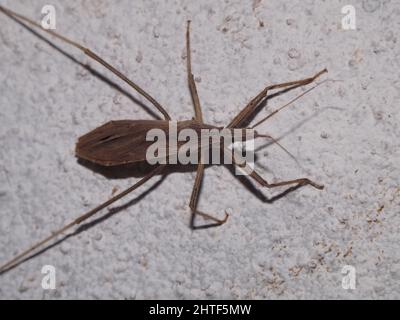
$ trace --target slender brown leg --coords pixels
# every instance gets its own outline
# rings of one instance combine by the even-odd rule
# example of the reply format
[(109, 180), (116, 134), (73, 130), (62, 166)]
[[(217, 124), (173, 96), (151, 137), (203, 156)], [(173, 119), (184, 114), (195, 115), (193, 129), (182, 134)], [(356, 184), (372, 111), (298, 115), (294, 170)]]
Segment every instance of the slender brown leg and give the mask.
[(191, 57), (190, 36), (190, 21), (187, 21), (186, 43), (187, 55), (187, 62), (188, 82), (189, 86), (193, 103), (194, 104), (195, 112), (195, 118), (198, 122), (203, 123), (202, 112), (199, 98), (194, 78), (192, 71), (191, 62)]
[(235, 161), (234, 151), (233, 153), (225, 147), (225, 152), (227, 152), (232, 155), (232, 160), (233, 164), (239, 167), (244, 171), (246, 172), (248, 176), (249, 176), (256, 181), (261, 185), (268, 188), (273, 188), (287, 185), (296, 184), (296, 188), (297, 187), (305, 185), (310, 185), (320, 190), (321, 190), (325, 187), (324, 186), (310, 180), (310, 179), (306, 178), (302, 178), (274, 183), (270, 183), (262, 177), (246, 163), (242, 165), (238, 164), (236, 160)]
[(268, 91), (281, 88), (293, 87), (302, 86), (310, 83), (317, 79), (321, 75), (327, 71), (327, 69), (322, 70), (312, 77), (300, 80), (294, 81), (268, 86), (262, 91), (246, 105), (244, 109), (242, 109), (228, 125), (227, 127), (230, 128), (238, 127), (252, 115), (261, 101), (267, 96)]
[(138, 85), (129, 79), (123, 74), (89, 49), (77, 43), (62, 35), (51, 30), (44, 29), (41, 25), (28, 18), (27, 18), (1, 6), (0, 7), (0, 11), (9, 16), (17, 20), (22, 23), (24, 22), (29, 24), (44, 31), (53, 36), (71, 45), (80, 50), (88, 56), (96, 61), (101, 64), (117, 76), (124, 81), (155, 106), (163, 115), (166, 120), (171, 120), (170, 116), (165, 109), (161, 106), (159, 102), (155, 99)]
[(16, 256), (11, 260), (2, 266), (0, 268), (0, 273), (10, 268), (19, 262), (23, 258), (35, 250), (47, 243), (51, 240), (68, 230), (74, 226), (79, 224), (86, 220), (101, 210), (107, 207), (118, 200), (124, 197), (142, 185), (150, 179), (155, 175), (159, 173), (164, 169), (165, 165), (160, 165), (151, 172), (145, 176), (140, 180), (132, 186), (123, 191), (97, 207), (84, 214), (62, 228), (52, 233), (50, 236), (34, 245), (20, 254)]
[(269, 188), (273, 188), (287, 185), (296, 184), (299, 186), (306, 185), (310, 185), (320, 190), (321, 190), (325, 187), (324, 186), (314, 182), (307, 178), (302, 178), (274, 183), (269, 183), (263, 178), (255, 171), (250, 172), (250, 177), (253, 177), (252, 178), (263, 186)]
[[(198, 199), (199, 194), (204, 174), (204, 164), (200, 163), (197, 168), (197, 172), (194, 184), (189, 206), (192, 212), (191, 227), (193, 229), (199, 228), (194, 225), (194, 219), (196, 215), (200, 215), (207, 219), (212, 220), (215, 222), (213, 225), (219, 225), (223, 224), (226, 220), (228, 216), (226, 215), (225, 219), (221, 220), (214, 217), (197, 209)], [(190, 32), (190, 21), (187, 21), (186, 43), (187, 57), (187, 62), (188, 82), (195, 111), (195, 118), (198, 122), (203, 123), (202, 111), (198, 94), (192, 71), (191, 60)]]
[[(282, 106), (278, 108), (260, 120), (255, 124), (250, 127), (250, 129), (253, 129), (263, 123), (270, 118), (278, 113), (282, 110), (290, 105), (294, 102), (313, 90), (317, 88), (320, 85), (330, 80), (325, 80), (317, 84), (313, 87), (305, 91), (294, 98)], [(329, 81), (333, 81), (335, 80), (331, 80)]]
[(205, 218), (211, 220), (213, 220), (215, 223), (211, 225), (207, 225), (207, 227), (210, 226), (216, 226), (225, 223), (229, 215), (225, 212), (225, 218), (221, 220), (201, 211), (197, 210), (198, 197), (202, 182), (204, 173), (204, 164), (200, 163), (197, 168), (197, 172), (195, 180), (189, 206), (192, 212), (191, 228), (193, 229), (200, 228), (195, 226), (194, 225), (194, 217), (197, 215), (203, 216)]

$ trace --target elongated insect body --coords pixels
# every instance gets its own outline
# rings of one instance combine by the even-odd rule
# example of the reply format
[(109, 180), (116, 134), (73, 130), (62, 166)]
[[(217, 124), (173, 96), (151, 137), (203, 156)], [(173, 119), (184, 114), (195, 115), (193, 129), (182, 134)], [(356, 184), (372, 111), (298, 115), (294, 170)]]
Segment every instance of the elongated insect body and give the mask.
[[(76, 156), (103, 166), (114, 166), (145, 161), (152, 163), (154, 159), (169, 160), (164, 162), (155, 162), (154, 169), (130, 187), (72, 221), (53, 233), (43, 240), (36, 243), (0, 267), (0, 274), (11, 269), (34, 255), (36, 251), (73, 227), (80, 224), (102, 210), (134, 191), (156, 175), (163, 174), (166, 164), (176, 163), (182, 149), (184, 154), (190, 149), (197, 155), (201, 154), (200, 160), (197, 164), (196, 176), (189, 204), (191, 215), (190, 226), (194, 229), (220, 225), (226, 222), (228, 215), (221, 219), (212, 214), (201, 211), (197, 208), (198, 198), (206, 164), (202, 150), (212, 149), (216, 144), (220, 143), (225, 134), (231, 137), (239, 137), (239, 141), (260, 137), (269, 138), (280, 146), (278, 142), (267, 134), (260, 134), (250, 129), (252, 135), (248, 136), (248, 128), (243, 127), (245, 123), (251, 120), (270, 91), (278, 89), (286, 91), (311, 83), (328, 70), (324, 69), (309, 78), (267, 86), (258, 94), (223, 128), (203, 123), (202, 111), (191, 64), (190, 33), (190, 20), (187, 24), (186, 43), (188, 84), (194, 107), (195, 117), (191, 120), (173, 122), (166, 109), (155, 99), (138, 85), (102, 58), (89, 49), (74, 41), (52, 30), (45, 29), (38, 23), (26, 17), (7, 9), (0, 5), (0, 12), (17, 21), (27, 28), (36, 28), (76, 48), (90, 58), (99, 63), (127, 84), (151, 103), (162, 115), (165, 120), (122, 120), (109, 122), (80, 137), (76, 145)], [(292, 191), (303, 185), (309, 185), (322, 190), (323, 186), (306, 178), (270, 183), (262, 177), (245, 162), (239, 161), (235, 153), (231, 153), (229, 157), (233, 166), (238, 167), (248, 172), (248, 176), (263, 187), (272, 188), (283, 186), (289, 186), (282, 194)], [(251, 129), (265, 121), (305, 94), (305, 93), (273, 112), (255, 125)], [(200, 216), (213, 223), (199, 226), (195, 224), (195, 216)], [(164, 139), (164, 145), (160, 144), (154, 154), (149, 153), (156, 143)], [(218, 146), (220, 152), (225, 153), (228, 147), (224, 144)], [(208, 134), (205, 140), (203, 133)]]
[[(162, 149), (164, 155), (159, 155), (157, 160), (161, 161), (165, 159), (165, 163), (172, 164), (189, 164), (178, 161), (179, 156), (173, 157), (181, 152), (194, 151), (200, 155), (203, 148), (205, 152), (210, 152), (216, 149), (227, 147), (236, 142), (240, 143), (254, 137), (247, 131), (256, 132), (250, 129), (233, 129), (204, 124), (194, 120), (181, 121), (177, 122), (164, 120), (120, 120), (116, 121), (111, 121), (95, 129), (79, 138), (76, 147), (76, 155), (80, 158), (104, 166), (115, 166), (138, 162), (146, 161), (151, 164), (155, 163), (153, 155), (148, 152), (154, 143), (153, 133), (157, 132), (161, 133), (157, 138), (158, 149)], [(197, 164), (202, 161), (203, 157), (196, 159), (193, 164)], [(205, 164), (209, 164), (209, 157), (207, 157)], [(172, 146), (176, 144), (176, 151)], [(185, 146), (184, 150), (181, 149)]]
[[(147, 157), (147, 151), (155, 141), (149, 139), (152, 130), (158, 130), (164, 134), (165, 138), (165, 149), (168, 150), (172, 129), (172, 121), (160, 120), (120, 120), (118, 121), (111, 121), (80, 137), (76, 145), (76, 155), (80, 158), (105, 166), (113, 166), (150, 160)], [(191, 129), (197, 138), (196, 144), (200, 143), (201, 134), (201, 130), (219, 129), (217, 127), (200, 123), (194, 120), (176, 122), (176, 131), (173, 138), (176, 141), (178, 150), (186, 141), (177, 141), (184, 129)]]

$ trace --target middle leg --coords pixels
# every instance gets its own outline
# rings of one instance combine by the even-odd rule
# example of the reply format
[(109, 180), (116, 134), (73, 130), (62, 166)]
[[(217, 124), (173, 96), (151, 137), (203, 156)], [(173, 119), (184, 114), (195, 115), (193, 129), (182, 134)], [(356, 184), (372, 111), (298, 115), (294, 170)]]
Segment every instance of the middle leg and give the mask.
[(186, 41), (187, 59), (188, 82), (195, 111), (195, 118), (198, 122), (203, 123), (202, 112), (199, 97), (197, 91), (197, 90), (192, 71), (191, 62), (191, 57), (190, 36), (190, 19), (187, 23)]
[[(197, 172), (195, 180), (189, 206), (191, 210), (192, 214), (191, 224), (191, 228), (194, 229), (221, 225), (226, 222), (228, 217), (228, 215), (225, 211), (225, 216), (222, 220), (214, 217), (211, 215), (203, 212), (197, 209), (198, 199), (199, 194), (204, 174), (204, 164), (200, 163), (197, 168)], [(202, 216), (206, 219), (213, 220), (214, 222), (213, 224), (197, 227), (194, 224), (194, 219), (198, 215)]]

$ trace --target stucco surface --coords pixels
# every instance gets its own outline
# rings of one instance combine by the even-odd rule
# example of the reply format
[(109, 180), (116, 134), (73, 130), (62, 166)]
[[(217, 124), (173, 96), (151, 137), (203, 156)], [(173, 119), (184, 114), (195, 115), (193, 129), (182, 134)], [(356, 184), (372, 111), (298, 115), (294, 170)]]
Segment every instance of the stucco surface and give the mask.
[[(192, 19), (193, 69), (206, 121), (221, 126), (228, 123), (247, 102), (267, 85), (309, 77), (325, 67), (330, 71), (320, 79), (340, 80), (326, 82), (262, 125), (258, 130), (275, 136), (295, 156), (296, 162), (275, 145), (259, 149), (257, 169), (269, 182), (306, 176), (326, 185), (322, 192), (308, 186), (301, 188), (272, 203), (265, 200), (281, 190), (250, 191), (223, 166), (207, 168), (199, 205), (200, 209), (222, 217), (225, 208), (232, 214), (222, 227), (196, 231), (189, 229), (190, 211), (188, 207), (195, 172), (172, 172), (163, 179), (158, 176), (111, 208), (121, 209), (106, 219), (107, 209), (93, 219), (100, 221), (31, 260), (0, 276), (0, 299), (46, 298), (50, 299), (97, 298), (135, 299), (148, 298), (231, 298), (235, 299), (400, 298), (400, 211), (400, 128), (400, 90), (399, 1), (159, 1), (61, 1), (51, 0), (56, 9), (57, 31), (87, 46), (118, 68), (158, 99), (176, 120), (189, 119), (194, 115), (186, 79), (185, 30), (186, 19)], [(138, 102), (151, 106), (135, 92), (99, 65), (73, 48), (50, 37), (46, 38), (77, 60), (72, 60), (4, 15), (0, 14), (0, 257), (1, 263), (81, 214), (137, 181), (135, 175), (124, 179), (109, 178), (77, 162), (74, 151), (77, 137), (110, 120), (153, 118)], [(4, 1), (0, 4), (39, 21), (44, 1)], [(343, 30), (341, 8), (349, 4), (355, 7), (357, 30)], [(56, 290), (44, 290), (41, 285), (43, 265), (53, 265), (56, 270)], [(298, 89), (269, 101), (257, 120), (302, 92)], [(356, 272), (356, 290), (342, 289), (342, 267), (352, 265)], [(136, 102), (77, 63), (88, 64), (97, 72), (118, 85), (135, 98)]]

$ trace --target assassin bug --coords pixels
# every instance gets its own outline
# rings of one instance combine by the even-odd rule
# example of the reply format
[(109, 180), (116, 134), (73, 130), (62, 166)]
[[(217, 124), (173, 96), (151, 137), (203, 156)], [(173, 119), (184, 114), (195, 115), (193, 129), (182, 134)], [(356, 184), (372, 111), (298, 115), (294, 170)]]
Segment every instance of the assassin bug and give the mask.
[[(103, 59), (87, 48), (54, 31), (45, 29), (32, 20), (0, 6), (0, 11), (6, 15), (22, 24), (38, 28), (60, 40), (71, 45), (102, 65), (121, 79), (149, 101), (163, 116), (165, 120), (128, 120), (112, 121), (95, 129), (84, 136), (80, 137), (76, 145), (76, 154), (78, 158), (82, 158), (103, 166), (115, 166), (123, 164), (142, 162), (146, 161), (146, 150), (149, 144), (146, 140), (146, 132), (155, 128), (167, 131), (171, 118), (167, 111), (160, 103), (144, 90)], [(267, 94), (272, 90), (280, 89), (288, 90), (309, 84), (328, 70), (324, 69), (312, 77), (300, 80), (267, 86), (244, 107), (225, 128), (230, 130), (237, 129), (249, 129), (254, 130), (256, 138), (261, 137), (273, 138), (267, 135), (258, 134), (254, 128), (274, 115), (294, 101), (314, 88), (309, 89), (282, 107), (276, 110), (250, 128), (242, 128), (246, 122), (250, 120), (256, 112), (259, 105), (267, 98)], [(0, 268), (0, 272), (2, 273), (23, 262), (28, 255), (64, 232), (88, 219), (98, 212), (135, 190), (154, 176), (164, 172), (166, 164), (157, 164), (154, 169), (133, 185), (95, 208), (84, 214), (46, 238), (15, 257)], [(178, 131), (188, 128), (198, 131), (202, 129), (223, 129), (204, 123), (198, 94), (191, 66), (190, 31), (190, 21), (187, 22), (186, 43), (188, 83), (194, 107), (195, 117), (191, 120), (177, 122)], [(205, 164), (200, 161), (197, 165), (197, 171), (189, 205), (192, 213), (191, 228), (197, 228), (194, 224), (194, 216), (199, 215), (214, 222), (212, 225), (222, 225), (227, 219), (229, 215), (225, 212), (225, 219), (219, 219), (210, 214), (201, 211), (197, 209), (198, 198), (205, 168)], [(250, 177), (264, 187), (271, 188), (282, 186), (292, 185), (296, 188), (307, 184), (322, 190), (323, 186), (305, 178), (291, 180), (274, 183), (269, 183), (253, 170), (249, 170), (248, 164), (240, 166), (247, 170)], [(233, 156), (233, 165), (239, 165)]]

